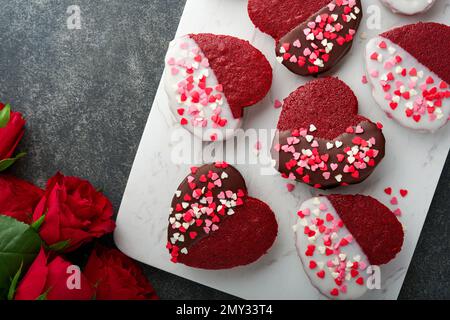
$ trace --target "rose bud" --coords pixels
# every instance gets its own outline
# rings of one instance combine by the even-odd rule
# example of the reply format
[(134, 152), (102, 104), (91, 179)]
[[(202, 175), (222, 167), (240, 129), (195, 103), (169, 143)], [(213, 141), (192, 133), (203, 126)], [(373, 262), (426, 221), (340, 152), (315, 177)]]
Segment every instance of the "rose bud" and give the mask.
[(9, 216), (27, 224), (31, 224), (32, 220), (33, 211), (40, 200), (44, 193), (41, 189), (23, 180), (7, 175), (0, 175), (0, 214)]
[(13, 164), (16, 160), (25, 154), (20, 154), (13, 158), (14, 151), (22, 138), (24, 134), (26, 121), (23, 118), (21, 113), (17, 112), (11, 112), (9, 104), (5, 106), (0, 102), (0, 172), (6, 169)]
[(148, 280), (143, 273), (140, 267), (131, 259), (116, 249), (112, 249), (97, 245), (92, 252), (84, 271), (85, 275), (96, 290), (96, 300), (154, 300), (158, 299), (157, 295)]
[(40, 236), (51, 249), (68, 252), (76, 249), (82, 245), (113, 231), (115, 227), (115, 223), (112, 219), (113, 213), (112, 203), (100, 192), (95, 189), (88, 181), (73, 177), (66, 177), (58, 173), (48, 181), (45, 194), (35, 209), (33, 215), (33, 221), (36, 221), (45, 215), (43, 223), (39, 231)]
[(78, 267), (74, 266), (60, 257), (57, 257), (52, 260), (48, 257), (42, 248), (40, 252), (19, 284), (15, 293), (14, 300), (91, 300), (94, 296), (94, 289), (84, 275), (80, 272)]

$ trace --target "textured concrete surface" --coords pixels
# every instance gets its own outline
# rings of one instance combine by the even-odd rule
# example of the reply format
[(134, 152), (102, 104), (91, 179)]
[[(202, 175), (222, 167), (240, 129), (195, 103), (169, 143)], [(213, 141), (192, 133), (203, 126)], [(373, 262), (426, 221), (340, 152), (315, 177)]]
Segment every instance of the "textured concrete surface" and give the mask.
[[(19, 149), (28, 151), (28, 157), (20, 161), (11, 171), (44, 187), (46, 180), (58, 170), (67, 175), (75, 175), (88, 179), (108, 195), (117, 210), (163, 68), (163, 59), (168, 42), (174, 36), (185, 0), (95, 0), (59, 0), (0, 0), (0, 98), (2, 102), (12, 101), (14, 108), (24, 113), (28, 120), (28, 131)], [(449, 189), (450, 183), (449, 161), (448, 160), (400, 297), (404, 299), (450, 299), (450, 231)], [(143, 267), (162, 299), (216, 299), (233, 297), (149, 267)], [(66, 9), (75, 3), (81, 7), (81, 30), (68, 30)]]

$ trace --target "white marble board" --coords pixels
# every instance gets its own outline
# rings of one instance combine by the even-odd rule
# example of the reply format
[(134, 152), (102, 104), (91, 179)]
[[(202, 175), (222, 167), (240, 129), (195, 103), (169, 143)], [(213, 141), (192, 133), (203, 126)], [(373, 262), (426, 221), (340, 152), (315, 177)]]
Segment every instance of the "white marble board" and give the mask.
[[(164, 90), (160, 84), (153, 104), (131, 172), (118, 216), (115, 237), (116, 244), (126, 254), (142, 262), (163, 270), (245, 299), (323, 299), (316, 289), (312, 287), (303, 270), (295, 249), (292, 227), (296, 220), (296, 213), (301, 202), (320, 192), (300, 183), (291, 194), (286, 191), (286, 182), (277, 175), (261, 175), (259, 164), (236, 165), (246, 179), (250, 194), (267, 202), (276, 214), (279, 224), (279, 235), (273, 247), (267, 255), (252, 265), (221, 271), (209, 271), (192, 269), (181, 264), (172, 264), (166, 247), (168, 218), (171, 199), (178, 185), (189, 171), (190, 164), (174, 164), (171, 160), (172, 145), (170, 136), (178, 126), (168, 111), (167, 100)], [(374, 196), (389, 206), (389, 197), (382, 191), (388, 186), (398, 189), (405, 188), (409, 190), (408, 198), (400, 199), (399, 206), (404, 213), (400, 219), (407, 231), (403, 249), (396, 259), (382, 269), (382, 289), (370, 291), (364, 298), (371, 299), (396, 299), (401, 288), (450, 147), (449, 125), (434, 134), (420, 134), (401, 127), (386, 117), (371, 96), (369, 85), (362, 84), (361, 79), (364, 72), (363, 57), (364, 46), (368, 39), (392, 27), (419, 21), (432, 21), (448, 23), (450, 19), (450, 0), (438, 1), (432, 10), (420, 16), (410, 17), (395, 15), (375, 0), (365, 0), (363, 5), (365, 16), (351, 51), (339, 67), (330, 73), (339, 77), (351, 86), (359, 100), (361, 114), (384, 124), (384, 133), (387, 139), (386, 157), (369, 179), (359, 185), (332, 190), (341, 193), (360, 193)], [(246, 110), (243, 128), (275, 128), (280, 110), (273, 108), (274, 99), (282, 99), (295, 89), (311, 79), (296, 76), (275, 61), (273, 39), (255, 29), (247, 14), (247, 0), (188, 0), (176, 35), (206, 32), (231, 35), (248, 40), (265, 54), (274, 69), (274, 81), (270, 93), (259, 105)], [(375, 4), (381, 15), (381, 29), (370, 30), (367, 26), (368, 7)], [(263, 143), (262, 160), (270, 145), (269, 140)], [(164, 63), (162, 56), (159, 62)]]

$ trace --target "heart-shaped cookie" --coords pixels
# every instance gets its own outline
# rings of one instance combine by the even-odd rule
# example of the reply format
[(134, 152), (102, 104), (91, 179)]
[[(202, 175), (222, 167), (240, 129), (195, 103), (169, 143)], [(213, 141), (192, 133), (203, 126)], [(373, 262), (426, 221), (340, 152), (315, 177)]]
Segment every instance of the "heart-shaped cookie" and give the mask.
[(422, 13), (430, 9), (434, 4), (436, 0), (381, 0), (381, 2), (389, 8), (395, 13), (406, 15), (413, 15), (417, 14)]
[(341, 60), (351, 48), (354, 38), (362, 18), (362, 8), (360, 0), (310, 0), (296, 1), (274, 0), (249, 0), (248, 7), (249, 15), (256, 27), (274, 37), (277, 43), (276, 48), (277, 60), (294, 73), (305, 76), (319, 74), (329, 70)]
[(284, 102), (272, 148), (272, 157), (276, 162), (276, 166), (283, 178), (300, 181), (315, 187), (325, 189), (343, 185), (355, 184), (363, 181), (370, 175), (383, 158), (385, 153), (385, 140), (380, 124), (375, 124), (365, 117), (358, 115), (358, 101), (351, 89), (343, 82), (336, 78), (329, 77), (312, 81), (299, 88), (288, 96)]
[(389, 117), (393, 118), (403, 126), (420, 131), (433, 132), (446, 124), (450, 115), (450, 64), (444, 55), (449, 52), (450, 36), (450, 27), (444, 24), (430, 23), (417, 23), (397, 28), (386, 32), (372, 39), (367, 43), (365, 60), (368, 78), (373, 88), (372, 92), (376, 101)]
[(254, 105), (265, 97), (271, 86), (272, 80), (272, 68), (263, 54), (248, 42), (231, 36), (207, 34), (192, 34), (173, 40), (170, 45), (166, 57), (165, 90), (168, 96), (170, 109), (181, 125), (205, 141), (217, 141), (226, 139), (234, 135), (235, 130), (239, 128), (243, 114), (243, 108)]
[(245, 181), (239, 172), (232, 166), (224, 162), (215, 163), (191, 168), (191, 174), (186, 177), (178, 188), (172, 201), (168, 230), (168, 240), (167, 247), (171, 255), (172, 261), (182, 263), (191, 267), (206, 269), (226, 269), (249, 264), (257, 260), (269, 250), (277, 236), (278, 226), (274, 214), (268, 205), (257, 199), (248, 196)]
[(367, 285), (368, 277), (373, 275), (366, 269), (370, 266), (386, 264), (393, 259), (401, 250), (404, 239), (403, 227), (392, 211), (372, 197), (360, 195), (329, 195), (310, 199), (304, 202), (297, 213), (299, 218), (295, 227), (297, 252), (302, 262), (306, 273), (315, 287), (323, 294), (330, 298), (337, 299), (355, 299), (361, 296), (368, 290)]

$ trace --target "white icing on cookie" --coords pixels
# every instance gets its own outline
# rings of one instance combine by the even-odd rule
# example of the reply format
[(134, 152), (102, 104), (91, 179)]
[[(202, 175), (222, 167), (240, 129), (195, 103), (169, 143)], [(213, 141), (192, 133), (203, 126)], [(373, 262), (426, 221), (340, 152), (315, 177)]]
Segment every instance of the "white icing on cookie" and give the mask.
[(431, 8), (435, 1), (436, 0), (380, 0), (395, 13), (398, 13), (406, 15), (414, 15), (425, 11)]
[(305, 271), (314, 286), (324, 295), (332, 299), (356, 299), (362, 296), (367, 290), (366, 281), (369, 276), (365, 270), (369, 265), (367, 257), (351, 234), (345, 226), (329, 200), (325, 197), (315, 197), (306, 201), (301, 205), (298, 222), (295, 226), (297, 252), (301, 259)]
[(399, 46), (385, 38), (379, 36), (370, 40), (367, 45), (365, 59), (368, 78), (372, 85), (372, 92), (376, 101), (389, 117), (393, 118), (402, 125), (409, 128), (422, 131), (433, 132), (446, 124), (450, 114), (450, 91), (447, 83)]
[(195, 41), (188, 36), (184, 36), (176, 39), (171, 42), (166, 56), (165, 90), (168, 96), (170, 109), (182, 126), (204, 141), (218, 141), (227, 139), (234, 135), (236, 129), (240, 127), (240, 119), (235, 119), (232, 114), (231, 109), (223, 92), (223, 87), (218, 81), (207, 59)]

